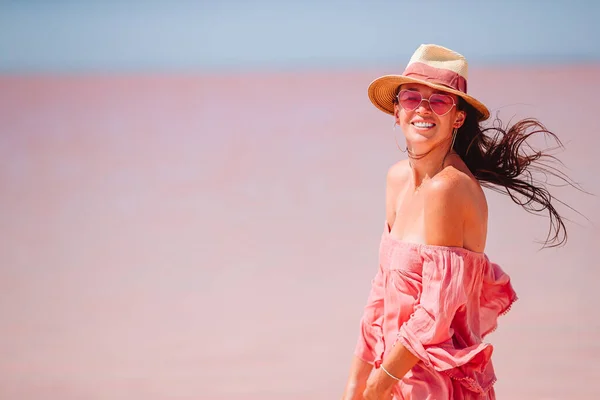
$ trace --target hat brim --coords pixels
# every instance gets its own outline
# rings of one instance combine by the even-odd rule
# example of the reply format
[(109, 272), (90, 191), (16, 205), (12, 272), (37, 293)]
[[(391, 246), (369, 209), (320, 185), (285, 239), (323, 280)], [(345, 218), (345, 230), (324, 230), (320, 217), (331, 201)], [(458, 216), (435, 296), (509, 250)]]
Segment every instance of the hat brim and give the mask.
[(438, 90), (454, 94), (462, 98), (468, 103), (476, 109), (478, 113), (477, 117), (478, 121), (483, 121), (489, 118), (490, 112), (485, 105), (473, 97), (468, 95), (463, 92), (450, 88), (446, 86), (400, 75), (386, 75), (374, 80), (368, 87), (368, 94), (371, 101), (377, 108), (386, 113), (394, 115), (394, 101), (396, 96), (396, 92), (399, 86), (403, 84), (410, 83), (422, 84)]

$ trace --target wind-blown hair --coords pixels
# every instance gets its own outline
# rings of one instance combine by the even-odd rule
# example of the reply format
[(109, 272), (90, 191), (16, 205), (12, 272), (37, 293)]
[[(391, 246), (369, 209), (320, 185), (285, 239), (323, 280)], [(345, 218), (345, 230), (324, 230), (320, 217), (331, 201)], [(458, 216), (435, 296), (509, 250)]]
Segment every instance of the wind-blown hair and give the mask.
[(555, 207), (555, 202), (563, 204), (550, 193), (545, 184), (537, 179), (534, 172), (549, 178), (555, 178), (571, 186), (575, 186), (565, 174), (551, 164), (560, 161), (548, 152), (533, 149), (526, 140), (535, 135), (543, 135), (552, 138), (560, 149), (563, 146), (559, 138), (536, 119), (532, 118), (523, 119), (510, 126), (503, 127), (501, 120), (497, 116), (490, 127), (482, 127), (477, 119), (478, 115), (476, 110), (460, 97), (458, 109), (466, 112), (466, 119), (462, 126), (458, 129), (453, 149), (462, 159), (470, 170), (483, 186), (500, 193), (505, 194), (530, 213), (547, 213), (550, 220), (550, 227), (544, 246), (553, 247), (563, 245), (567, 240), (567, 233), (563, 219)]

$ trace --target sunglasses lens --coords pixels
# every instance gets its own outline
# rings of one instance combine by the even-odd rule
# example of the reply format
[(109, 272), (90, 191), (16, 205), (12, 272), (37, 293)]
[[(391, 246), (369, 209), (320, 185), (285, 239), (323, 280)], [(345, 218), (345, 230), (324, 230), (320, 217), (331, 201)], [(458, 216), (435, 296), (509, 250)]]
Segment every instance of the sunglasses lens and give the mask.
[(401, 90), (398, 96), (398, 101), (401, 106), (406, 110), (414, 110), (418, 107), (422, 100), (422, 97), (420, 93), (415, 91)]
[(442, 94), (433, 94), (429, 100), (431, 109), (438, 115), (443, 115), (447, 113), (452, 107), (454, 103), (452, 98), (450, 96)]

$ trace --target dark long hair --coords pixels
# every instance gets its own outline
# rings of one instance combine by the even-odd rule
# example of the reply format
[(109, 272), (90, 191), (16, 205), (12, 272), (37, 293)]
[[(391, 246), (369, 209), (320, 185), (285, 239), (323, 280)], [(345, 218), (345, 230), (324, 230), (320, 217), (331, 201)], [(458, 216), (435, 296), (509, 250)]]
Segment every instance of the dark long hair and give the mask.
[(554, 247), (562, 245), (567, 242), (567, 233), (563, 219), (555, 207), (556, 202), (566, 205), (551, 195), (544, 183), (535, 177), (536, 172), (547, 178), (556, 178), (563, 183), (576, 187), (567, 176), (552, 164), (560, 161), (547, 151), (534, 150), (527, 141), (532, 135), (545, 135), (555, 140), (557, 149), (563, 147), (558, 137), (537, 120), (532, 118), (523, 119), (510, 126), (503, 127), (499, 117), (495, 118), (491, 126), (483, 127), (478, 120), (479, 115), (475, 108), (459, 97), (458, 108), (466, 112), (465, 122), (458, 130), (453, 148), (484, 187), (509, 196), (515, 202), (531, 213), (548, 213), (550, 220), (549, 232), (543, 247)]

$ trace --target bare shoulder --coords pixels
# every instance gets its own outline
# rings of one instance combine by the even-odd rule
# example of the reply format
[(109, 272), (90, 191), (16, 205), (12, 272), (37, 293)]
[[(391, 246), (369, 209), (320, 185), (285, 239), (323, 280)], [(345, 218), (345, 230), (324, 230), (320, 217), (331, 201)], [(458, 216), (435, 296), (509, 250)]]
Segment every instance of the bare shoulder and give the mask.
[(431, 180), (429, 184), (423, 187), (424, 195), (424, 222), (425, 238), (428, 244), (464, 247), (466, 241), (471, 243), (469, 227), (473, 218), (478, 219), (478, 215), (487, 215), (487, 208), (484, 194), (478, 182), (469, 174), (453, 166), (448, 166)]
[(397, 200), (400, 193), (410, 178), (410, 168), (408, 160), (403, 160), (394, 164), (388, 169), (386, 179), (386, 218), (389, 225), (393, 226), (396, 216), (396, 212)]
[(394, 164), (388, 169), (386, 179), (386, 192), (389, 198), (390, 197), (396, 198), (401, 190), (410, 180), (410, 166), (407, 160), (403, 160)]
[(442, 171), (433, 177), (433, 178), (428, 186), (431, 195), (436, 195), (437, 199), (431, 199), (434, 200), (440, 200), (440, 201), (468, 199), (470, 196), (470, 191), (474, 189), (476, 184), (470, 176), (462, 171), (453, 166), (448, 166)]
[[(424, 199), (424, 209), (425, 215), (437, 223), (444, 222), (444, 224), (456, 224), (462, 222), (464, 210), (468, 207), (470, 186), (471, 182), (468, 176), (455, 168), (450, 166), (446, 168), (432, 178), (428, 185), (424, 185), (423, 189)], [(441, 226), (436, 227), (441, 229)]]
[(394, 186), (401, 185), (409, 179), (410, 175), (410, 168), (408, 160), (402, 160), (390, 166), (387, 172), (387, 186)]

